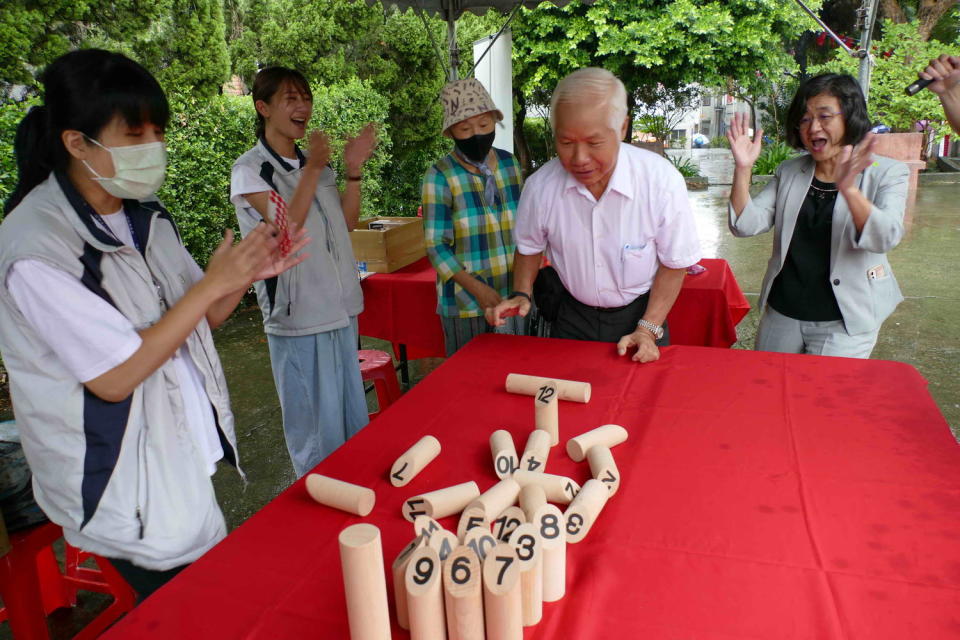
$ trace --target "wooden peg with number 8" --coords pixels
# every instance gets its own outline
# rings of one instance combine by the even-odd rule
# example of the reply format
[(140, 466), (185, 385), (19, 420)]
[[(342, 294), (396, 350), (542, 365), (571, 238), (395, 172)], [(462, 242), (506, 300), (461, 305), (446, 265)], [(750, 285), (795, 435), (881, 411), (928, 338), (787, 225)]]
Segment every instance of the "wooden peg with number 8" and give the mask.
[(565, 594), (566, 574), (566, 538), (564, 517), (559, 508), (551, 504), (546, 504), (535, 512), (531, 521), (536, 527), (543, 545), (543, 602), (554, 602), (563, 598)]

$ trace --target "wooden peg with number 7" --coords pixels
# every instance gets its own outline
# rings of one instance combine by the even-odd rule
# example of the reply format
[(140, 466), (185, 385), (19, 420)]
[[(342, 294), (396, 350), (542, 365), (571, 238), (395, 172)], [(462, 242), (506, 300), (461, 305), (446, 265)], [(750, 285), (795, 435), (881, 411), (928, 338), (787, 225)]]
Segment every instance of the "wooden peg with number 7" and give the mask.
[(391, 484), (396, 487), (401, 487), (406, 485), (432, 461), (438, 456), (441, 450), (440, 442), (435, 437), (428, 435), (422, 438), (399, 457), (391, 467), (390, 476)]
[(483, 562), (483, 578), (487, 640), (522, 640), (523, 634), (522, 602), (520, 576), (520, 565), (515, 551), (509, 544), (501, 543), (492, 548)]

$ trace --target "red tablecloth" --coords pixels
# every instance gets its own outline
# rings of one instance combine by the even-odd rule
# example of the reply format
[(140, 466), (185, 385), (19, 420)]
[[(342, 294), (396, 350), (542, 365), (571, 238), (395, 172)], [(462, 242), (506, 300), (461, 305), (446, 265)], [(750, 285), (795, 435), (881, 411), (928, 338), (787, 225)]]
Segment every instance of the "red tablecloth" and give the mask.
[[(365, 310), (359, 317), (360, 334), (408, 345), (408, 358), (443, 357), (445, 353), (442, 328), (436, 309), (435, 272), (426, 257), (392, 274), (378, 274), (368, 277), (363, 283)], [(705, 273), (686, 277), (680, 294), (668, 318), (672, 343), (680, 345), (730, 347), (737, 339), (735, 327), (750, 308), (727, 262), (721, 259), (704, 259), (700, 263), (708, 269)]]
[[(319, 472), (374, 488), (377, 508), (365, 520), (312, 503), (299, 481), (107, 633), (106, 638), (348, 638), (336, 536), (347, 525), (366, 520), (381, 528), (386, 566), (412, 537), (412, 526), (400, 517), (401, 501), (416, 494), (472, 479), (484, 490), (495, 483), (487, 436), (498, 427), (510, 430), (521, 450), (533, 420), (532, 400), (503, 391), (505, 374), (516, 371), (592, 382), (593, 396), (590, 404), (560, 404), (561, 445), (552, 449), (546, 470), (585, 481), (590, 473), (586, 463), (573, 463), (563, 451), (566, 438), (602, 424), (617, 423), (628, 428), (630, 439), (613, 450), (623, 481), (585, 541), (568, 547), (567, 596), (544, 606), (544, 621), (525, 632), (525, 639), (868, 640), (942, 639), (960, 637), (960, 450), (915, 368), (901, 363), (676, 346), (663, 349), (660, 361), (642, 366), (617, 357), (609, 344), (488, 335), (470, 343), (318, 467)], [(395, 457), (424, 434), (436, 435), (444, 447), (441, 455), (405, 488), (392, 488), (386, 477)], [(441, 523), (455, 528), (454, 517)]]

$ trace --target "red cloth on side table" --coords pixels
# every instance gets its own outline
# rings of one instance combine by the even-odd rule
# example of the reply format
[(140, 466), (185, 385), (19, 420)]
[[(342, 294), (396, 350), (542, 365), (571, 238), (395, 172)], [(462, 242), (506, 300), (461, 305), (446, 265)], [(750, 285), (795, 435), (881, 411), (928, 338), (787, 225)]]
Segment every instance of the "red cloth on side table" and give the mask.
[[(408, 345), (408, 359), (445, 356), (442, 326), (436, 312), (437, 303), (435, 284), (436, 274), (426, 257), (391, 274), (374, 274), (363, 281), (365, 310), (359, 317), (359, 334)], [(672, 344), (730, 347), (737, 339), (735, 327), (750, 309), (727, 262), (721, 259), (705, 259), (700, 262), (707, 268), (707, 272), (694, 276), (686, 276), (683, 287), (669, 317)]]
[[(623, 481), (583, 543), (568, 546), (567, 597), (545, 605), (542, 623), (524, 631), (526, 640), (591, 639), (804, 640), (950, 638), (960, 631), (960, 450), (916, 370), (902, 363), (677, 346), (665, 348), (659, 361), (644, 366), (616, 356), (613, 345), (486, 334), (466, 346), (315, 469), (321, 473), (374, 488), (378, 499), (372, 515), (362, 519), (311, 502), (300, 480), (110, 630), (104, 638), (349, 638), (336, 536), (345, 526), (365, 520), (381, 529), (386, 573), (396, 554), (413, 538), (413, 527), (400, 516), (404, 498), (473, 479), (485, 490), (496, 482), (487, 439), (493, 430), (508, 429), (521, 451), (533, 422), (532, 398), (504, 392), (505, 375), (518, 372), (592, 382), (591, 403), (560, 402), (561, 444), (551, 450), (546, 470), (586, 482), (589, 466), (569, 460), (564, 450), (567, 438), (608, 422), (623, 425), (631, 436), (613, 450)], [(403, 489), (389, 484), (389, 467), (406, 448), (427, 433), (439, 438), (444, 451)], [(440, 523), (455, 528), (455, 517)], [(409, 636), (395, 627), (396, 639)]]

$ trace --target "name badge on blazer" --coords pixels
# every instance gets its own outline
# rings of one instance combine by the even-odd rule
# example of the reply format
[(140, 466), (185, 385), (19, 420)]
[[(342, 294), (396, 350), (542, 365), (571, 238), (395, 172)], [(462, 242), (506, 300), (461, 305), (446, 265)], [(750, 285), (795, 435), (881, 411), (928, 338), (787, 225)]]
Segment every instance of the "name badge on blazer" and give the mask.
[(885, 278), (887, 274), (886, 274), (884, 265), (877, 265), (867, 270), (868, 279), (872, 280), (876, 280), (880, 279)]

